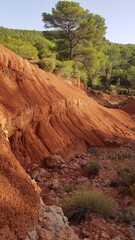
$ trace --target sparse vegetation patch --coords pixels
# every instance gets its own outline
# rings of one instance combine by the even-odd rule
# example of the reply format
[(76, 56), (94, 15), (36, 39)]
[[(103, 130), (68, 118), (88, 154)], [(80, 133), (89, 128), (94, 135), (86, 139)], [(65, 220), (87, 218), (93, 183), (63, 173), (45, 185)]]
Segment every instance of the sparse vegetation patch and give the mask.
[(100, 168), (101, 168), (98, 162), (94, 161), (90, 162), (87, 166), (87, 172), (89, 176), (89, 177), (93, 177), (99, 174)]
[(101, 192), (97, 190), (83, 190), (77, 193), (73, 196), (68, 199), (63, 207), (64, 212), (67, 217), (68, 217), (69, 221), (76, 222), (74, 223), (79, 223), (84, 219), (92, 212), (98, 213), (104, 217), (109, 217), (113, 215), (114, 209), (114, 201), (113, 199), (106, 196)]
[(123, 218), (124, 222), (127, 222), (125, 223), (130, 224), (135, 221), (135, 206), (133, 205), (132, 205), (126, 209), (123, 215)]
[(130, 158), (132, 158), (133, 154), (133, 153), (132, 149), (131, 149), (127, 147), (125, 148), (122, 147), (119, 149), (109, 153), (108, 155), (108, 159), (109, 158), (113, 160), (120, 160)]
[(134, 161), (126, 161), (123, 165), (119, 165), (117, 168), (118, 180), (119, 184), (130, 186), (134, 184), (135, 182), (135, 166)]

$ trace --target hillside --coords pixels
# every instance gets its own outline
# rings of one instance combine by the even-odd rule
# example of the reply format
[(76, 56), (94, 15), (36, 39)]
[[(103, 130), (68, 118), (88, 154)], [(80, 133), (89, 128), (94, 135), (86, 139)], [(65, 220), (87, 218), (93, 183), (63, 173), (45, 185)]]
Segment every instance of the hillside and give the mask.
[(25, 239), (24, 236), (37, 219), (39, 199), (39, 188), (34, 186), (28, 174), (27, 174), (34, 164), (42, 166), (45, 162), (45, 158), (54, 154), (60, 154), (66, 163), (76, 153), (80, 153), (90, 147), (116, 146), (120, 141), (121, 143), (135, 140), (135, 133), (133, 130), (135, 127), (135, 123), (127, 113), (121, 110), (115, 109), (108, 109), (98, 104), (92, 97), (88, 97), (85, 92), (67, 83), (59, 77), (46, 72), (31, 64), (4, 47), (0, 44), (0, 119), (1, 135), (0, 140), (1, 144), (0, 155), (1, 160), (0, 163), (0, 209), (1, 215), (0, 222), (1, 228), (8, 224), (11, 231), (16, 235), (18, 239)]
[(41, 31), (31, 30), (25, 30), (11, 29), (0, 27), (0, 34), (1, 38), (0, 39), (0, 43), (22, 57), (28, 59), (34, 59), (38, 60), (48, 56), (52, 56), (54, 54), (52, 53), (55, 45), (44, 37), (42, 32)]
[[(12, 51), (25, 59), (31, 59), (39, 64), (41, 68), (47, 71), (58, 73), (61, 77), (70, 80), (76, 78), (80, 79), (82, 83), (91, 88), (105, 92), (129, 95), (135, 95), (135, 80), (135, 67), (134, 60), (135, 44), (118, 44), (109, 42), (105, 37), (97, 36), (92, 34), (92, 39), (87, 40), (87, 45), (84, 39), (87, 36), (81, 37), (82, 41), (74, 48), (75, 54), (73, 54), (73, 58), (69, 60), (69, 45), (66, 39), (63, 38), (64, 35), (57, 30), (42, 31), (28, 30), (11, 29), (0, 27), (0, 43)], [(95, 34), (101, 32), (95, 28)], [(77, 38), (79, 39), (79, 35)]]
[(126, 112), (132, 115), (135, 115), (135, 97), (130, 97), (132, 98), (129, 98), (121, 102), (120, 106), (120, 110), (121, 109)]

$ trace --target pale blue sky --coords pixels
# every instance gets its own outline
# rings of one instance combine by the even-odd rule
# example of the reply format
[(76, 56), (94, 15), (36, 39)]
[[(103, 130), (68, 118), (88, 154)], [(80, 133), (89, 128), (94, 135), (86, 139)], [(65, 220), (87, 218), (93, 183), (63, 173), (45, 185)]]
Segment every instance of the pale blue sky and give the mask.
[[(99, 14), (104, 17), (106, 21), (107, 29), (106, 38), (113, 42), (124, 43), (135, 43), (135, 0), (77, 0), (72, 0), (78, 2), (79, 2), (81, 6), (85, 9), (89, 9), (89, 11), (95, 14)], [(25, 0), (21, 1), (17, 0), (0, 0), (1, 2), (0, 7), (1, 11), (0, 16), (0, 26), (16, 29), (44, 30), (41, 15), (44, 11), (50, 13), (52, 8), (59, 1), (55, 0)]]

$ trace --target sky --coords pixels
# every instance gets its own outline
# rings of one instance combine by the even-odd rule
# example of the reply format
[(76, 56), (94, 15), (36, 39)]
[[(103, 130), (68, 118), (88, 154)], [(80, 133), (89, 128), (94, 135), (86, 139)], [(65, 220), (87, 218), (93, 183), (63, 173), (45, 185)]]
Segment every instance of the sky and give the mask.
[[(100, 15), (104, 18), (107, 27), (106, 34), (106, 38), (112, 42), (119, 43), (123, 43), (125, 44), (130, 43), (135, 44), (135, 0), (71, 0), (75, 2), (79, 2), (84, 9), (88, 9), (91, 13)], [(51, 13), (52, 9), (58, 1), (56, 0), (15, 0), (0, 0), (0, 5), (1, 10), (0, 17), (0, 26), (8, 28), (17, 29), (39, 30), (44, 31), (44, 24), (42, 21), (42, 16), (41, 16), (43, 12)]]

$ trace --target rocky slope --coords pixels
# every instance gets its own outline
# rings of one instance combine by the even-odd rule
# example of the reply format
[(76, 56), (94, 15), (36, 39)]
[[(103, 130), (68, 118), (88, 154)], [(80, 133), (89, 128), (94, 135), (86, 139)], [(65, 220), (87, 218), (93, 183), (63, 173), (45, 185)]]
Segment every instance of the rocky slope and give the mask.
[(23, 239), (26, 233), (37, 220), (38, 218), (39, 190), (36, 185), (32, 181), (27, 173), (33, 164), (45, 164), (45, 158), (55, 153), (59, 153), (63, 156), (65, 161), (69, 159), (74, 153), (80, 152), (90, 146), (97, 146), (101, 147), (105, 145), (116, 143), (119, 141), (135, 140), (135, 132), (131, 129), (135, 129), (135, 124), (127, 113), (120, 110), (106, 109), (98, 104), (83, 91), (66, 83), (58, 77), (50, 73), (46, 73), (13, 53), (0, 44), (0, 129), (1, 133), (0, 138), (0, 142), (1, 146), (0, 151), (0, 223), (2, 230), (8, 226), (9, 232), (15, 236), (14, 238)]
[[(50, 160), (53, 158), (52, 164), (45, 168), (35, 167), (30, 174), (32, 178), (34, 178), (42, 190), (41, 195), (45, 204), (50, 206), (47, 213), (51, 212), (51, 220), (58, 212), (57, 219), (59, 219), (60, 225), (54, 220), (50, 222), (53, 227), (53, 232), (61, 226), (61, 211), (57, 210), (60, 208), (54, 209), (51, 205), (63, 206), (64, 203), (68, 204), (68, 200), (73, 196), (85, 189), (89, 190), (94, 189), (99, 190), (107, 196), (112, 197), (115, 203), (114, 210), (114, 217), (110, 218), (105, 218), (99, 214), (90, 211), (83, 220), (79, 224), (75, 224), (71, 221), (70, 223), (73, 229), (78, 236), (80, 240), (135, 240), (135, 227), (134, 223), (135, 217), (134, 200), (127, 186), (120, 182), (119, 176), (117, 170), (118, 169), (126, 164), (131, 164), (133, 173), (135, 170), (134, 160), (135, 162), (135, 142), (128, 143), (128, 146), (123, 146), (115, 148), (105, 148), (107, 147), (99, 148), (90, 148), (85, 152), (81, 154), (76, 154), (68, 163), (60, 165), (60, 156), (56, 155), (49, 158)], [(90, 177), (87, 171), (90, 163), (97, 163), (100, 167), (99, 173)], [(43, 221), (42, 228), (45, 228), (40, 230), (40, 234), (46, 230), (46, 222)], [(34, 233), (39, 236), (39, 234), (36, 227)], [(75, 240), (77, 238), (72, 235), (71, 239)], [(53, 239), (57, 238), (53, 234)], [(55, 158), (55, 164), (53, 163)], [(98, 201), (101, 201), (100, 197)], [(118, 157), (119, 152), (119, 159)]]

